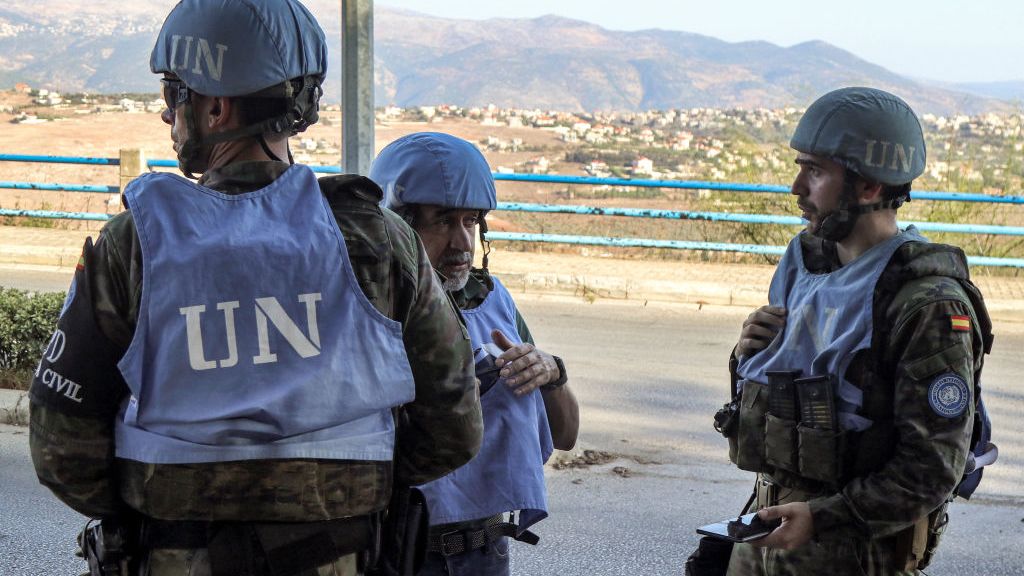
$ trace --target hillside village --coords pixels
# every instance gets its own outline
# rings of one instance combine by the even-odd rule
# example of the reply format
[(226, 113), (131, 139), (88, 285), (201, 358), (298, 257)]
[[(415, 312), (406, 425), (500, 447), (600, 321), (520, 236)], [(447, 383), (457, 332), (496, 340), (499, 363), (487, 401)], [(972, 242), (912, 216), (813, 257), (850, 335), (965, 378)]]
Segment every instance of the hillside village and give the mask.
[[(499, 172), (565, 174), (644, 179), (733, 181), (759, 183), (787, 183), (792, 174), (792, 152), (788, 147), (788, 137), (804, 110), (792, 107), (777, 109), (731, 109), (699, 108), (629, 112), (564, 112), (547, 110), (443, 105), (404, 108), (391, 105), (376, 110), (378, 127), (398, 123), (424, 123), (423, 130), (438, 129), (446, 122), (458, 121), (477, 125), (484, 136), (476, 143), (484, 152), (513, 153), (517, 161), (492, 167)], [(958, 115), (948, 116), (924, 114), (920, 117), (928, 140), (928, 168), (917, 188), (1018, 195), (1024, 183), (1024, 164), (1022, 160), (1024, 116), (1020, 112), (1011, 114)], [(0, 114), (8, 114), (12, 123), (36, 123), (89, 114), (160, 114), (164, 101), (156, 94), (91, 95), (59, 93), (19, 84), (11, 91), (0, 93)], [(296, 140), (296, 160), (315, 164), (336, 164), (340, 156), (340, 129), (336, 138), (300, 136)], [(525, 129), (548, 133), (558, 145), (530, 143), (518, 136)], [(340, 107), (328, 104), (323, 107), (322, 123), (329, 127), (340, 124)]]
[[(404, 109), (392, 105), (378, 110), (377, 121), (412, 120), (440, 122), (447, 118), (464, 118), (496, 129), (496, 134), (478, 143), (483, 150), (523, 150), (522, 139), (502, 139), (498, 127), (528, 127), (553, 132), (565, 146), (565, 152), (542, 150), (521, 165), (494, 167), (499, 171), (537, 173), (582, 172), (592, 176), (656, 179), (688, 179), (753, 182), (787, 182), (792, 173), (792, 153), (787, 140), (804, 110), (791, 107), (780, 109), (729, 109), (699, 108), (631, 113), (604, 112), (580, 113), (499, 108), (494, 106), (466, 108), (444, 105)], [(929, 149), (928, 167), (922, 183), (931, 188), (961, 191), (977, 191), (993, 194), (1019, 194), (1024, 177), (1024, 165), (1019, 157), (1023, 147), (1024, 114), (1003, 115), (992, 113), (976, 116), (923, 114), (921, 118)]]

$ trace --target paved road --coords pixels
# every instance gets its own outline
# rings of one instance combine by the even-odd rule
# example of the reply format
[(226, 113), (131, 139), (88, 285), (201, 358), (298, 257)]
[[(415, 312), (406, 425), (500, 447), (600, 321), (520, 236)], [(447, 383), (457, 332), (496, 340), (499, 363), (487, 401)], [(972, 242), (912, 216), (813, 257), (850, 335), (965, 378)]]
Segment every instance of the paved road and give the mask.
[[(522, 296), (520, 305), (540, 345), (564, 357), (584, 413), (580, 448), (609, 452), (613, 459), (603, 464), (548, 471), (552, 517), (536, 527), (543, 540), (535, 550), (518, 544), (512, 557), (516, 573), (541, 576), (681, 574), (682, 563), (697, 541), (693, 527), (735, 512), (749, 492), (750, 475), (728, 465), (724, 443), (709, 427), (710, 416), (724, 400), (723, 366), (746, 310), (737, 308), (660, 305), (599, 300), (593, 304), (559, 297)], [(968, 574), (1017, 575), (1024, 562), (1024, 445), (1020, 415), (1024, 410), (1024, 394), (1015, 386), (1020, 370), (1019, 350), (1024, 350), (1024, 332), (1019, 325), (997, 326), (997, 343), (986, 369), (986, 397), (992, 411), (1002, 452), (999, 466), (990, 471), (978, 494), (970, 503), (957, 503), (938, 559), (928, 571), (931, 576)], [(84, 520), (64, 508), (35, 483), (27, 451), (25, 428), (0, 427), (0, 484), (6, 501), (0, 508), (0, 574), (79, 574), (83, 564), (72, 556), (74, 534)]]

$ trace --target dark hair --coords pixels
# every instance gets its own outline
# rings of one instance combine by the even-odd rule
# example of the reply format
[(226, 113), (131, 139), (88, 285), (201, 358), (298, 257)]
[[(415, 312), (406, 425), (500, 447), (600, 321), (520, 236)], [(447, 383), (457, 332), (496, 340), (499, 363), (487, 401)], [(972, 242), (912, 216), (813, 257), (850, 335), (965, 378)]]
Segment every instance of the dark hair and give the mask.
[(287, 112), (287, 100), (282, 98), (271, 98), (244, 96), (235, 99), (235, 104), (239, 112), (241, 120), (244, 125), (253, 125), (273, 117), (282, 115)]
[(893, 199), (902, 198), (905, 200), (909, 199), (912, 183), (906, 183), (901, 185), (882, 185), (882, 192), (884, 199)]
[[(912, 183), (906, 183), (898, 185), (891, 185), (881, 184), (881, 194), (884, 201), (895, 201), (891, 207), (896, 210), (905, 202), (909, 200)], [(854, 185), (859, 181), (863, 181), (870, 185), (877, 183), (863, 176), (853, 169), (844, 166), (844, 192), (851, 197), (853, 196)]]

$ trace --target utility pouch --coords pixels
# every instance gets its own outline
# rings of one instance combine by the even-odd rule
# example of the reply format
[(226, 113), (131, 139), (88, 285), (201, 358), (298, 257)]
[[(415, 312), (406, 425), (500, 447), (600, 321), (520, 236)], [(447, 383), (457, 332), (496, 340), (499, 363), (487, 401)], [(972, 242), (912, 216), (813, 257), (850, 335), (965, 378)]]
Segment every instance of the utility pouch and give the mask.
[(727, 438), (733, 439), (736, 435), (738, 424), (739, 403), (734, 400), (726, 404), (715, 413), (713, 426), (715, 430)]
[[(949, 500), (930, 514), (927, 519), (927, 526), (925, 542), (923, 544), (923, 548), (916, 567), (919, 570), (926, 568), (934, 556), (949, 520), (948, 514)], [(915, 534), (914, 551), (916, 554), (918, 546), (918, 539)]]
[(796, 428), (798, 439), (798, 459), (799, 473), (802, 477), (831, 484), (837, 483), (842, 476), (842, 469), (845, 435), (842, 431), (809, 427), (802, 423)]
[(766, 385), (754, 381), (746, 380), (743, 386), (740, 402), (738, 431), (735, 452), (730, 445), (730, 456), (732, 460), (740, 469), (756, 472), (762, 471), (765, 466), (764, 454), (765, 450), (765, 442), (766, 420), (768, 404), (768, 390)]

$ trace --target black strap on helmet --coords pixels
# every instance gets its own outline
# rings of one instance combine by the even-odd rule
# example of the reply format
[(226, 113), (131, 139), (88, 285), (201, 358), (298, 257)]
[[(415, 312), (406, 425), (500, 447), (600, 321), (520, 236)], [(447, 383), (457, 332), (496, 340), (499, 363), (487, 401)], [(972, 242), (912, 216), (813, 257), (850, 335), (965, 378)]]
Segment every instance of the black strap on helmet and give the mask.
[[(264, 134), (277, 134), (286, 133), (290, 136), (300, 133), (319, 120), (319, 100), (323, 93), (319, 76), (306, 76), (277, 85), (247, 96), (261, 98), (284, 98), (287, 102), (287, 112), (241, 128), (208, 135), (202, 138), (194, 137), (198, 132), (191, 99), (184, 103), (188, 135), (179, 152), (179, 161), (182, 167), (190, 160), (194, 159), (204, 147), (227, 141), (253, 136), (257, 137), (265, 152), (273, 159), (281, 160), (270, 152), (263, 137)], [(185, 171), (187, 177), (194, 178), (189, 172)], [(292, 155), (289, 150), (289, 162)]]
[(483, 248), (482, 261), (482, 268), (486, 270), (488, 267), (489, 254), (491, 250), (490, 241), (486, 238), (487, 228), (487, 224), (485, 218), (488, 211), (481, 210), (478, 226), (478, 232), (482, 248)]
[[(286, 89), (283, 96), (288, 101), (288, 109), (284, 114), (272, 117), (251, 125), (233, 130), (213, 134), (203, 138), (202, 144), (213, 144), (245, 137), (269, 133), (277, 134), (286, 133), (291, 136), (302, 132), (318, 120), (319, 99), (323, 93), (317, 77), (309, 76), (301, 79), (293, 80), (283, 84)], [(264, 91), (249, 96), (253, 97), (275, 97), (273, 92)]]
[(847, 167), (844, 171), (843, 188), (837, 208), (825, 216), (818, 228), (813, 234), (823, 239), (835, 242), (843, 240), (852, 232), (857, 220), (861, 215), (885, 209), (897, 209), (910, 199), (908, 194), (882, 200), (870, 204), (862, 205), (856, 203), (856, 182), (862, 178), (857, 172)]

